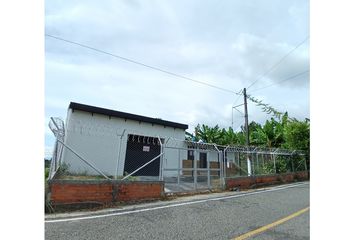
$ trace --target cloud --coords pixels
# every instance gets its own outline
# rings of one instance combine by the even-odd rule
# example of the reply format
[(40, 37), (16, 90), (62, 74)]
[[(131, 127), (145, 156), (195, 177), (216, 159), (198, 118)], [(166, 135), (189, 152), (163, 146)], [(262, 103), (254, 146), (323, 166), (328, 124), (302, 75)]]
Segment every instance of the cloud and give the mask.
[[(151, 1), (115, 1), (47, 1), (45, 12), (45, 33), (61, 37), (168, 71), (234, 91), (247, 87), (305, 38), (308, 32), (308, 1), (283, 1), (279, 0), (263, 1)], [(65, 119), (68, 105), (71, 101), (184, 123), (189, 125), (191, 129), (199, 123), (203, 123), (213, 126), (227, 127), (231, 125), (231, 104), (239, 104), (244, 100), (236, 95), (157, 71), (81, 47), (51, 38), (46, 36), (45, 50), (46, 55), (45, 106), (46, 117), (59, 116)], [(308, 115), (308, 74), (254, 93), (260, 98), (280, 110), (289, 109), (300, 118)], [(293, 52), (282, 64), (256, 83), (249, 91), (268, 86), (309, 68), (308, 42)], [(251, 104), (249, 108), (251, 120), (261, 122), (270, 117)], [(46, 144), (53, 143), (52, 137), (46, 132)], [(235, 114), (235, 125), (243, 119)]]
[[(265, 84), (276, 83), (290, 77), (307, 70), (309, 70), (309, 63), (308, 52), (304, 52), (300, 47), (290, 54), (291, 55), (286, 55), (296, 47), (282, 42), (272, 42), (266, 39), (253, 35), (245, 33), (241, 33), (232, 45), (232, 49), (234, 53), (240, 60), (237, 62), (240, 68), (244, 70), (244, 71), (239, 71), (239, 69), (230, 69), (230, 73), (239, 75), (241, 72), (241, 76), (247, 84), (251, 84), (256, 81), (259, 87), (260, 85), (258, 82)], [(294, 86), (302, 86), (309, 81), (302, 81), (294, 80), (297, 84)], [(277, 64), (282, 60), (281, 66)], [(297, 78), (303, 80), (305, 78)]]

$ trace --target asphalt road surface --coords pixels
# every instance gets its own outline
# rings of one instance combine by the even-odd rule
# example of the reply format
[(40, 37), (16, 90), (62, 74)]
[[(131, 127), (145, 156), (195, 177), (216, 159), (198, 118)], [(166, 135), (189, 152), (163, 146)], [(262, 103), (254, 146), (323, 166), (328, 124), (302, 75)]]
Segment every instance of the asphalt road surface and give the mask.
[[(113, 210), (97, 213), (89, 213), (79, 216), (72, 214), (56, 215), (54, 219), (47, 217), (45, 224), (45, 239), (68, 239), (72, 240), (81, 239), (89, 240), (94, 239), (224, 239), (235, 239), (248, 233), (254, 233), (248, 239), (309, 239), (309, 211), (305, 209), (309, 206), (309, 183), (305, 182), (246, 192), (232, 192), (203, 195), (186, 198), (180, 198), (175, 200), (132, 206), (117, 210)], [(279, 221), (284, 221), (280, 224), (271, 225)]]

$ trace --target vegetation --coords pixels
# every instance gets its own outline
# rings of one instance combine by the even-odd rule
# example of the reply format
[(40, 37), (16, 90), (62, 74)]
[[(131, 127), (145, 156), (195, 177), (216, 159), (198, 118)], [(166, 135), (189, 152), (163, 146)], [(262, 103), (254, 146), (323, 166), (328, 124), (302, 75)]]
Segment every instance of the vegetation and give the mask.
[[(308, 160), (310, 143), (310, 122), (308, 118), (303, 121), (288, 117), (288, 113), (281, 113), (277, 112), (276, 118), (273, 117), (265, 122), (263, 126), (260, 124), (253, 121), (249, 124), (250, 145), (259, 147), (280, 148), (292, 150), (305, 150)], [(241, 127), (241, 131), (234, 131), (231, 127), (227, 129), (221, 128), (217, 125), (212, 127), (202, 124), (203, 125), (198, 124), (193, 134), (189, 133), (186, 134), (186, 139), (193, 141), (202, 141), (206, 143), (214, 143), (222, 145), (245, 145), (245, 134), (244, 127)], [(277, 171), (282, 172), (286, 167), (284, 161), (279, 161), (279, 166), (277, 166)]]
[(45, 180), (48, 178), (49, 174), (49, 168), (45, 168)]

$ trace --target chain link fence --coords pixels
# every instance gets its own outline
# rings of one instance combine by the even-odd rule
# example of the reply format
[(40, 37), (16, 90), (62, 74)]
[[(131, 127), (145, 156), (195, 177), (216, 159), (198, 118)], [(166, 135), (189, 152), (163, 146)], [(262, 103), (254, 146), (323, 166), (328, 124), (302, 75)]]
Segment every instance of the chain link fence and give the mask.
[(307, 170), (305, 153), (303, 151), (272, 148), (248, 147), (232, 146), (224, 148), (225, 170), (225, 177), (229, 177), (253, 175), (261, 175), (274, 174), (287, 173)]
[(164, 145), (163, 168), (163, 179), (165, 182), (165, 191), (169, 192), (192, 191), (206, 189), (222, 188), (222, 181), (221, 164), (222, 152), (218, 149), (216, 145), (210, 144), (187, 141), (177, 139), (169, 138)]
[(164, 139), (162, 139), (159, 137), (155, 137), (133, 134), (128, 134), (125, 155), (123, 180), (127, 179), (130, 177), (135, 177), (135, 179), (144, 180), (162, 180), (163, 177), (162, 172), (162, 166), (163, 146)]
[[(166, 192), (183, 192), (207, 189), (223, 189), (225, 177), (235, 177), (287, 173), (307, 170), (305, 152), (271, 148), (235, 146), (224, 146), (200, 142), (195, 142), (168, 137), (148, 136), (130, 129), (119, 130), (119, 134), (111, 136), (113, 143), (108, 146), (101, 146), (99, 142), (90, 145), (97, 148), (97, 156), (86, 156), (83, 150), (79, 150), (69, 144), (64, 143), (64, 121), (52, 118), (49, 126), (56, 138), (55, 145), (50, 168), (49, 179), (55, 176), (72, 179), (120, 179), (130, 181), (136, 180), (147, 181), (164, 180)], [(72, 159), (71, 163), (81, 167), (69, 166), (63, 159), (63, 150)], [(106, 151), (110, 151), (110, 147), (116, 148), (114, 155), (106, 155), (106, 161), (103, 165), (102, 154)]]
[(53, 178), (56, 172), (59, 168), (61, 164), (62, 155), (64, 146), (59, 142), (64, 142), (65, 132), (65, 125), (63, 120), (59, 118), (55, 118), (51, 117), (51, 119), (48, 125), (50, 129), (53, 133), (56, 138), (52, 156), (51, 165), (49, 170), (48, 179), (49, 179)]

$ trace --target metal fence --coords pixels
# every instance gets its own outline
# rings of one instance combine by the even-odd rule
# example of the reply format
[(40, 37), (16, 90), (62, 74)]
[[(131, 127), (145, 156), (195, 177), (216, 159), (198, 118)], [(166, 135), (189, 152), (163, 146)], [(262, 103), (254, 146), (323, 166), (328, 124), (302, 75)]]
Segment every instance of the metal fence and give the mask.
[(165, 191), (169, 192), (192, 191), (196, 190), (221, 188), (223, 184), (222, 181), (222, 173), (221, 166), (222, 153), (215, 144), (200, 143), (188, 141), (184, 141), (176, 139), (168, 138), (163, 145), (163, 150), (164, 152), (162, 165), (163, 173), (163, 179), (165, 182)]
[(164, 154), (163, 145), (164, 139), (162, 139), (158, 136), (156, 137), (146, 136), (139, 134), (128, 134), (126, 148), (125, 152), (124, 171), (123, 180), (129, 179), (148, 180), (163, 180), (162, 159)]
[(276, 174), (294, 172), (307, 170), (306, 160), (306, 156), (303, 151), (274, 148), (250, 147), (232, 146), (228, 146), (223, 148), (224, 155), (225, 177), (229, 177), (253, 175), (257, 175)]
[[(286, 173), (307, 170), (305, 152), (271, 148), (235, 146), (223, 146), (209, 143), (195, 142), (167, 137), (153, 136), (146, 136), (142, 133), (126, 129), (114, 138), (119, 140), (118, 157), (112, 158), (111, 163), (103, 170), (101, 162), (94, 159), (87, 159), (83, 157), (84, 153), (79, 151), (73, 147), (64, 143), (64, 124), (62, 120), (52, 118), (49, 126), (56, 137), (56, 141), (51, 164), (49, 180), (60, 170), (59, 173), (73, 177), (78, 174), (82, 178), (90, 177), (110, 179), (116, 178), (129, 181), (136, 180), (164, 180), (166, 192), (182, 192), (209, 189), (216, 189), (223, 188), (225, 177), (234, 177)], [(72, 171), (61, 161), (64, 149), (74, 157), (75, 161), (80, 162), (85, 169), (79, 172)]]
[(48, 177), (49, 179), (53, 178), (53, 177), (61, 164), (62, 155), (63, 151), (63, 145), (59, 142), (64, 141), (65, 131), (64, 122), (63, 120), (59, 118), (55, 118), (51, 117), (51, 119), (49, 123), (49, 127), (53, 133), (56, 139), (53, 151), (51, 164)]
[(302, 151), (297, 151), (275, 148), (247, 147), (241, 146), (225, 146), (208, 143), (185, 141), (169, 138), (163, 145), (163, 152), (162, 175), (165, 182), (166, 190), (168, 192), (190, 191), (194, 190), (223, 188), (225, 177), (232, 177), (251, 176), (287, 173), (307, 170), (306, 159), (306, 154)]

